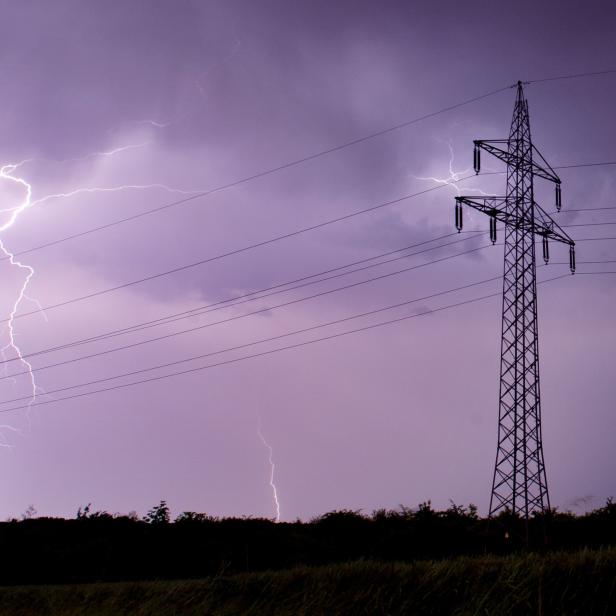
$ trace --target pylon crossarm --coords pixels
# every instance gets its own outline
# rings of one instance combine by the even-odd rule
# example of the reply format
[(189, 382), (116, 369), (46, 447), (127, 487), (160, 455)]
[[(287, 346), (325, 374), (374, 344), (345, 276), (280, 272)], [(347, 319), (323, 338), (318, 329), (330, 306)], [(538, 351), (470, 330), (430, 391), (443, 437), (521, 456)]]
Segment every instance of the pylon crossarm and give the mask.
[(484, 197), (466, 196), (459, 196), (454, 199), (459, 203), (467, 205), (479, 211), (494, 217), (501, 222), (505, 223), (507, 219), (507, 215), (505, 209), (507, 202), (507, 197), (503, 196), (488, 196)]
[(534, 152), (541, 160), (544, 166), (543, 169), (548, 171), (552, 176), (551, 181), (557, 184), (562, 183), (559, 177), (551, 166), (546, 160), (541, 153), (533, 143), (532, 148)]
[(574, 246), (574, 242), (538, 204), (534, 203), (534, 220), (525, 216), (519, 216), (513, 207), (506, 207), (508, 203), (507, 197), (499, 196), (476, 197), (464, 196), (455, 197), (457, 205), (466, 205), (491, 216), (500, 222), (511, 227), (527, 230), (535, 234), (551, 240)]
[[(475, 140), (474, 143), (476, 148), (482, 149), (509, 165), (514, 167), (518, 166), (522, 163), (528, 164), (528, 157), (521, 158), (512, 152), (511, 152), (494, 144), (503, 144), (508, 147), (508, 140)], [(533, 174), (556, 184), (560, 184), (561, 180), (545, 160), (538, 150), (533, 145), (532, 148), (546, 165), (546, 168), (532, 160), (531, 166)]]
[(537, 231), (538, 234), (553, 240), (567, 244), (571, 246), (575, 246), (575, 243), (553, 219), (550, 215), (545, 212), (537, 203), (534, 203), (535, 226), (539, 228), (548, 229), (550, 234)]

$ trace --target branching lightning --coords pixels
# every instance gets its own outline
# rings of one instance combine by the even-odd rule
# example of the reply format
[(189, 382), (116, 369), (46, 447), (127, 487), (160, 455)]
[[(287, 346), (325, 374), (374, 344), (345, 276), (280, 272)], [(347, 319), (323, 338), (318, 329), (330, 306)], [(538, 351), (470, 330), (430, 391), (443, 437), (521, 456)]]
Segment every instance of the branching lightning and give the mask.
[(266, 440), (262, 432), (261, 418), (258, 408), (257, 410), (257, 433), (263, 445), (268, 450), (268, 461), (270, 468), (270, 474), (269, 483), (272, 490), (275, 513), (275, 521), (280, 522), (280, 507), (276, 485), (274, 480), (275, 476), (275, 464), (273, 460), (273, 448)]
[[(26, 275), (18, 294), (12, 306), (7, 324), (8, 338), (8, 344), (1, 349), (3, 357), (8, 350), (13, 350), (26, 369), (29, 376), (31, 394), (28, 403), (28, 421), (30, 421), (29, 411), (32, 404), (36, 399), (37, 386), (32, 365), (23, 357), (20, 349), (16, 342), (14, 319), (20, 305), (27, 298), (26, 290), (34, 274), (34, 270), (31, 266), (24, 264), (16, 259), (14, 254), (6, 248), (3, 240), (0, 235), (0, 248), (4, 255), (9, 258), (11, 265), (25, 271)], [(0, 234), (12, 227), (22, 212), (32, 204), (32, 186), (22, 178), (13, 177), (12, 173), (26, 161), (22, 161), (22, 163), (5, 165), (0, 168), (0, 178), (15, 183), (25, 191), (25, 195), (19, 204), (15, 207), (1, 211), (10, 213), (7, 221), (0, 225)]]
[[(459, 197), (461, 194), (458, 184), (462, 178), (468, 175), (472, 170), (470, 167), (461, 171), (454, 171), (454, 160), (455, 158), (454, 151), (451, 140), (448, 143), (448, 147), (450, 155), (448, 166), (449, 176), (444, 178), (440, 178), (431, 176), (425, 177), (412, 175), (415, 179), (427, 181), (432, 181), (439, 184), (451, 186), (456, 192)], [(487, 195), (484, 191), (478, 188), (466, 187), (465, 190), (477, 192), (480, 194)]]
[[(6, 221), (0, 222), (0, 250), (10, 262), (11, 266), (23, 272), (25, 276), (11, 307), (5, 328), (8, 334), (8, 343), (0, 348), (0, 354), (4, 359), (9, 352), (15, 354), (22, 364), (28, 377), (30, 394), (26, 416), (29, 424), (31, 406), (36, 400), (38, 391), (44, 391), (37, 385), (34, 367), (23, 355), (17, 341), (17, 336), (14, 325), (15, 318), (23, 301), (29, 301), (38, 306), (45, 320), (48, 320), (38, 301), (28, 296), (26, 292), (35, 273), (33, 267), (18, 260), (6, 246), (2, 234), (14, 225), (22, 212), (31, 207), (45, 203), (51, 200), (71, 198), (80, 194), (95, 193), (111, 193), (129, 190), (161, 189), (168, 192), (189, 195), (199, 192), (171, 187), (160, 183), (144, 184), (129, 184), (109, 187), (103, 186), (79, 187), (69, 191), (50, 194), (33, 199), (33, 187), (25, 178), (15, 175), (15, 171), (36, 159), (30, 158), (17, 163), (10, 163), (0, 167), (0, 181), (10, 182), (18, 188), (23, 194), (17, 204), (10, 207), (0, 208), (0, 213), (8, 215)], [(93, 152), (81, 157), (52, 161), (59, 163), (82, 161), (97, 157), (111, 157), (131, 149), (145, 147), (149, 143), (141, 143), (117, 147), (110, 150)], [(6, 425), (0, 425), (0, 447), (10, 447), (3, 436), (6, 429), (20, 434), (19, 429)]]
[(13, 164), (8, 164), (3, 167), (6, 171), (4, 177), (10, 176), (11, 179), (24, 185), (27, 183), (21, 178), (14, 178), (13, 172), (29, 163), (42, 161), (47, 162), (51, 162), (61, 164), (75, 162), (86, 161), (93, 158), (107, 157), (111, 157), (126, 151), (146, 147), (152, 143), (148, 142), (119, 146), (110, 150), (92, 152), (80, 157), (74, 157), (62, 159), (32, 157)]
[(172, 193), (188, 195), (193, 195), (202, 191), (198, 190), (187, 190), (171, 187), (157, 182), (152, 184), (130, 184), (107, 187), (80, 187), (67, 192), (50, 194), (30, 202), (32, 206), (41, 204), (51, 200), (58, 199), (69, 198), (80, 194), (95, 193), (110, 193), (128, 190), (160, 189)]

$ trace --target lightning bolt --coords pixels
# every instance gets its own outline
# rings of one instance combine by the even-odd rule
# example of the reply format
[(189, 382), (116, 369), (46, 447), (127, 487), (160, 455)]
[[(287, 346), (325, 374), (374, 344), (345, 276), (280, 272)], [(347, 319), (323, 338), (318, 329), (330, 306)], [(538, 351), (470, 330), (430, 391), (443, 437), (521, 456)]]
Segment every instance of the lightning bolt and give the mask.
[[(0, 355), (5, 359), (8, 352), (14, 353), (25, 368), (25, 372), (28, 378), (30, 394), (27, 405), (26, 417), (30, 426), (30, 411), (39, 391), (44, 391), (37, 384), (33, 366), (23, 355), (18, 343), (14, 322), (20, 307), (24, 301), (29, 301), (37, 305), (46, 321), (47, 318), (38, 301), (28, 296), (26, 292), (35, 273), (33, 267), (18, 260), (13, 253), (6, 247), (2, 234), (11, 228), (26, 209), (57, 199), (63, 199), (86, 193), (111, 193), (128, 190), (162, 189), (169, 192), (190, 195), (200, 191), (179, 189), (158, 183), (148, 184), (130, 184), (107, 187), (103, 186), (81, 187), (65, 192), (50, 194), (33, 200), (33, 185), (23, 177), (16, 176), (15, 172), (26, 164), (35, 160), (52, 160), (59, 163), (73, 162), (98, 157), (111, 157), (131, 149), (145, 147), (148, 143), (119, 146), (107, 151), (92, 152), (82, 157), (61, 160), (49, 159), (26, 159), (19, 162), (6, 164), (0, 167), (0, 180), (9, 182), (17, 186), (25, 194), (15, 206), (0, 209), (0, 213), (8, 214), (6, 221), (0, 224), (0, 253), (4, 254), (12, 266), (25, 274), (22, 284), (12, 305), (5, 329), (8, 334), (8, 343), (0, 348)], [(21, 434), (19, 429), (6, 425), (0, 425), (0, 447), (10, 447), (4, 436), (5, 429)]]
[(280, 505), (278, 497), (277, 488), (274, 480), (275, 474), (275, 464), (273, 460), (273, 448), (266, 440), (262, 432), (261, 414), (257, 408), (257, 433), (261, 442), (268, 452), (268, 461), (270, 468), (269, 484), (272, 490), (275, 513), (275, 521), (280, 522)]
[[(13, 226), (22, 212), (32, 205), (32, 187), (26, 180), (12, 175), (14, 171), (27, 161), (15, 164), (8, 164), (0, 167), (0, 178), (18, 185), (26, 194), (16, 207), (11, 208), (1, 211), (10, 213), (7, 221), (0, 225), (0, 250), (10, 261), (11, 265), (27, 273), (17, 296), (12, 306), (6, 328), (8, 333), (8, 344), (1, 349), (3, 357), (9, 349), (15, 353), (28, 373), (31, 394), (28, 403), (27, 418), (30, 423), (30, 409), (36, 398), (38, 390), (32, 365), (24, 358), (16, 341), (14, 325), (14, 318), (22, 302), (27, 299), (26, 290), (34, 274), (34, 270), (31, 266), (27, 265), (16, 259), (14, 254), (6, 248), (1, 234)], [(2, 429), (11, 429), (7, 426), (1, 426)]]
[(187, 195), (193, 195), (202, 192), (202, 190), (186, 190), (173, 187), (158, 183), (150, 184), (130, 184), (108, 187), (80, 187), (67, 192), (56, 193), (44, 196), (31, 202), (30, 206), (38, 205), (54, 199), (58, 199), (69, 198), (80, 194), (95, 193), (111, 193), (129, 190), (135, 190), (158, 189), (164, 190), (168, 192)]
[[(461, 196), (461, 192), (458, 186), (458, 182), (472, 171), (470, 167), (461, 171), (454, 171), (454, 165), (455, 157), (452, 143), (451, 140), (447, 142), (450, 155), (448, 166), (449, 176), (444, 178), (440, 178), (432, 176), (425, 177), (419, 176), (411, 176), (415, 179), (426, 181), (431, 181), (443, 185), (451, 186), (456, 192), (457, 196)], [(478, 188), (468, 187), (466, 191), (474, 191), (484, 195), (488, 195), (484, 191)]]
[(89, 159), (100, 157), (111, 157), (126, 151), (145, 147), (151, 144), (151, 142), (143, 142), (145, 143), (131, 144), (116, 147), (106, 151), (102, 151), (92, 152), (80, 157), (74, 157), (63, 159), (32, 157), (16, 163), (5, 165), (5, 169), (8, 169), (7, 174), (11, 176), (14, 181), (16, 178), (12, 175), (15, 170), (24, 166), (29, 163), (36, 162), (51, 162), (61, 164), (72, 162), (76, 162), (85, 161)]
[(109, 187), (81, 187), (65, 192), (50, 194), (32, 201), (32, 186), (22, 178), (17, 178), (12, 175), (14, 171), (28, 163), (37, 160), (42, 160), (60, 163), (83, 161), (97, 157), (111, 157), (128, 150), (146, 147), (150, 142), (125, 145), (106, 151), (93, 152), (81, 157), (62, 159), (41, 159), (29, 158), (18, 163), (6, 165), (0, 169), (0, 177), (14, 181), (25, 187), (27, 192), (27, 201), (16, 207), (7, 209), (0, 209), (0, 212), (15, 212), (15, 215), (6, 227), (0, 227), (0, 232), (11, 226), (19, 215), (24, 209), (56, 199), (69, 198), (80, 194), (114, 192), (129, 190), (160, 189), (172, 193), (188, 195), (197, 194), (201, 190), (187, 190), (171, 187), (162, 183), (142, 184), (128, 184)]

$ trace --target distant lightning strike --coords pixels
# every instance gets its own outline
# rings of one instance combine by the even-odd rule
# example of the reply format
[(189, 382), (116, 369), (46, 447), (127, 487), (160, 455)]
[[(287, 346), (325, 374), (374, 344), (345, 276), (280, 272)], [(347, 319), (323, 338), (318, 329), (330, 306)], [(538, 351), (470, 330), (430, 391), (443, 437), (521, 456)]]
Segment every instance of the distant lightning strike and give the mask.
[[(413, 176), (415, 179), (427, 181), (432, 181), (439, 184), (451, 186), (456, 192), (459, 197), (462, 194), (457, 184), (473, 169), (469, 168), (459, 171), (454, 171), (453, 165), (455, 157), (453, 147), (450, 140), (448, 144), (450, 155), (448, 167), (449, 173), (449, 177), (441, 178), (431, 176), (425, 177), (417, 176)], [(488, 194), (480, 189), (476, 188), (467, 187), (466, 191), (473, 191), (484, 195)]]
[(277, 488), (274, 480), (275, 476), (275, 464), (273, 460), (273, 448), (267, 441), (262, 433), (261, 418), (259, 411), (257, 409), (257, 433), (263, 445), (268, 451), (268, 461), (270, 468), (270, 474), (269, 483), (272, 490), (275, 512), (275, 522), (280, 522), (280, 506), (277, 492)]

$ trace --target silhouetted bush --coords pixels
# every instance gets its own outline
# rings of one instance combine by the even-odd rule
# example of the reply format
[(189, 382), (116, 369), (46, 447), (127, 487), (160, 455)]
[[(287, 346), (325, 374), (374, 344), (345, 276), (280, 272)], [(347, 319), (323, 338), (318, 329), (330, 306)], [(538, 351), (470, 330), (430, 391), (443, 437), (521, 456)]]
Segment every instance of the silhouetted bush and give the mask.
[(162, 500), (159, 504), (154, 507), (145, 515), (144, 519), (147, 523), (154, 524), (166, 524), (170, 522), (170, 512), (168, 507), (166, 501)]
[(387, 562), (407, 562), (424, 559), (437, 560), (463, 555), (506, 554), (529, 551), (542, 552), (616, 546), (616, 504), (610, 500), (603, 507), (581, 516), (553, 511), (532, 517), (528, 522), (510, 512), (504, 512), (492, 520), (479, 517), (475, 506), (462, 507), (453, 503), (444, 511), (434, 510), (430, 502), (420, 504), (416, 509), (378, 510), (369, 515), (349, 510), (333, 511), (307, 522), (278, 523), (260, 518), (215, 518), (199, 512), (183, 512), (171, 523), (168, 505), (162, 500), (140, 520), (137, 515), (113, 515), (104, 511), (92, 512), (89, 505), (79, 509), (75, 519), (25, 517), (0, 523), (0, 585), (157, 579), (198, 578), (228, 573), (285, 569), (302, 565), (322, 565), (363, 560)]

